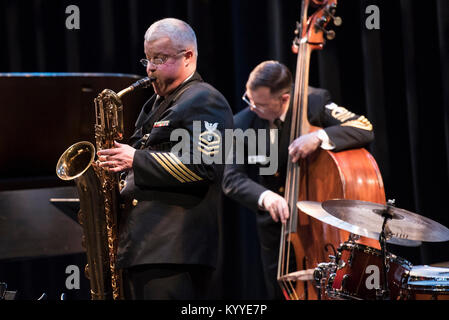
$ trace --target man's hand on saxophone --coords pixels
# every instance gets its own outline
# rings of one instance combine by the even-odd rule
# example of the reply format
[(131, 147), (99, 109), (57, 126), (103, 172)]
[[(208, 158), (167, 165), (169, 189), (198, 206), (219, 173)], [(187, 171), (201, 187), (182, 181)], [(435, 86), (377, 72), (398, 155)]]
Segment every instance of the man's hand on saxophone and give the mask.
[(104, 168), (112, 172), (119, 172), (131, 169), (133, 164), (133, 160), (136, 149), (126, 144), (121, 144), (115, 141), (114, 142), (115, 148), (102, 150), (98, 151), (97, 154), (98, 154), (99, 166)]

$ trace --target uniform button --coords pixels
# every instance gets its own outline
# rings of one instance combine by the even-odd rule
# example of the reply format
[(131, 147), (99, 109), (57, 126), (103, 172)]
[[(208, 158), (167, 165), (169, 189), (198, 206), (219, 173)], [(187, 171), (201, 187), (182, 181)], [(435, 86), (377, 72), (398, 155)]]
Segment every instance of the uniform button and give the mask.
[(284, 189), (285, 191), (284, 187), (280, 187), (279, 190), (280, 193), (284, 193)]
[(137, 199), (133, 199), (132, 201), (132, 205), (135, 206), (137, 206), (138, 202), (138, 200)]

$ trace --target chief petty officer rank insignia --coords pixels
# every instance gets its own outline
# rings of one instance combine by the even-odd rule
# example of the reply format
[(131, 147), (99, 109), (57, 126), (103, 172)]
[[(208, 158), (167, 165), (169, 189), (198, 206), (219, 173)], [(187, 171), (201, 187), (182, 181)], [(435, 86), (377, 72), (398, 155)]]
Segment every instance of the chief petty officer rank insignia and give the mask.
[(206, 130), (199, 135), (198, 148), (199, 151), (209, 156), (217, 154), (219, 150), (221, 142), (221, 138), (219, 134), (216, 133), (217, 129), (218, 123), (210, 123), (204, 120)]
[(373, 131), (373, 127), (369, 120), (363, 116), (360, 116), (356, 119), (350, 119), (356, 117), (356, 115), (345, 108), (337, 106), (334, 102), (325, 106), (327, 109), (331, 110), (331, 116), (341, 122), (341, 126), (349, 126), (369, 131)]

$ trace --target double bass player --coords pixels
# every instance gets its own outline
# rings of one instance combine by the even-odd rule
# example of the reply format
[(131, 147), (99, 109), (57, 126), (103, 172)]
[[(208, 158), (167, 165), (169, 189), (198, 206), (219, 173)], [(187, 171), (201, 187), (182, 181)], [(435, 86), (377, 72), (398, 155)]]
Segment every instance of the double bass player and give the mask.
[[(289, 145), (293, 91), (291, 73), (285, 65), (277, 61), (263, 61), (250, 74), (246, 84), (246, 91), (242, 98), (249, 105), (234, 116), (234, 126), (244, 131), (248, 129), (267, 130), (267, 144), (278, 143), (278, 171), (273, 175), (260, 175), (253, 169), (265, 165), (252, 159), (259, 159), (248, 153), (249, 147), (245, 139), (245, 163), (239, 164), (234, 161), (226, 165), (222, 185), (223, 191), (227, 196), (255, 212), (261, 251), (260, 251), (268, 299), (283, 299), (283, 295), (276, 276), (278, 266), (279, 242), (281, 235), (281, 223), (285, 223), (290, 215), (287, 202), (284, 197), (284, 187), (286, 176), (288, 157), (294, 163), (309, 156), (319, 148), (335, 152), (365, 146), (374, 139), (373, 128), (369, 120), (333, 103), (327, 90), (308, 87), (308, 120), (312, 125), (324, 128), (298, 137)], [(278, 129), (277, 141), (272, 140), (276, 136), (273, 129)]]

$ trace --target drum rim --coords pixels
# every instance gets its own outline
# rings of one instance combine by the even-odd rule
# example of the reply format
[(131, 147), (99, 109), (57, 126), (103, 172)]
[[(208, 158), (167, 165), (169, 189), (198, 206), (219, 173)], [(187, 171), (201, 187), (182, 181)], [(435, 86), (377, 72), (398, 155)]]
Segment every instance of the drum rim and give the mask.
[(440, 292), (438, 293), (446, 292), (449, 296), (449, 286), (445, 285), (446, 286), (437, 286), (439, 285), (433, 286), (426, 285), (424, 286), (419, 286), (407, 283), (407, 284), (405, 287), (406, 290), (408, 290), (419, 293), (421, 292), (430, 293), (435, 292)]
[[(354, 242), (343, 242), (337, 250), (341, 253), (341, 250), (344, 250), (344, 247), (351, 247), (347, 249), (353, 248), (362, 247), (361, 251), (364, 253), (377, 255), (375, 256), (379, 257), (383, 257), (382, 256), (381, 250), (362, 244)], [(387, 253), (386, 251), (387, 257), (390, 262), (396, 262), (402, 266), (406, 269), (410, 269), (414, 266), (411, 262), (404, 258), (398, 256), (392, 253), (387, 251)]]

